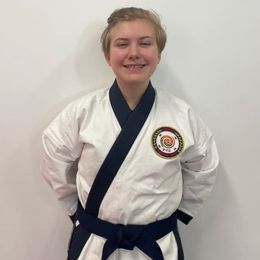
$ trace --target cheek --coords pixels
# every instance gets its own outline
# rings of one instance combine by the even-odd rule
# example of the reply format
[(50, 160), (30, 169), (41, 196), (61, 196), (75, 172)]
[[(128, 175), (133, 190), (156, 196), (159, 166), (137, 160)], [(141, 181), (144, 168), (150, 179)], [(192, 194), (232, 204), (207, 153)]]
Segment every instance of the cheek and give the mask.
[(121, 50), (113, 51), (113, 48), (110, 52), (110, 58), (111, 62), (114, 62), (112, 63), (117, 62), (115, 63), (121, 62), (125, 59), (126, 55), (125, 51)]
[(148, 58), (150, 64), (154, 66), (158, 64), (159, 64), (159, 60), (158, 56), (150, 56), (149, 59)]
[(143, 56), (146, 57), (147, 60), (149, 60), (149, 62), (154, 63), (159, 63), (160, 59), (160, 56), (158, 51), (156, 50), (158, 49), (150, 49), (149, 52), (145, 52), (147, 53)]

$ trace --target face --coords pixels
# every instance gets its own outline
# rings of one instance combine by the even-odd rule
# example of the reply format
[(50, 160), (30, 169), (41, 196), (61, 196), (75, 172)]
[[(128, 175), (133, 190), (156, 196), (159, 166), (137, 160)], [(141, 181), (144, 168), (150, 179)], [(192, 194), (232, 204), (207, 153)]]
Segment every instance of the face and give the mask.
[(107, 62), (112, 68), (116, 76), (119, 86), (128, 87), (136, 86), (145, 87), (147, 86), (151, 76), (160, 60), (160, 53), (159, 53), (154, 30), (152, 26), (148, 21), (142, 20), (135, 20), (133, 21), (127, 21), (117, 24), (110, 32), (111, 41), (109, 53), (106, 58)]

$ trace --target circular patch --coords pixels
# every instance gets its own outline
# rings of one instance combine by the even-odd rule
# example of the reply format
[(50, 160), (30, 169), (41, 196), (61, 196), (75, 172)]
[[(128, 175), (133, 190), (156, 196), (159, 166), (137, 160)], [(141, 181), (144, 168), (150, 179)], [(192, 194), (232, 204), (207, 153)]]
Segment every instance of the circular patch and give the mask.
[(179, 132), (174, 129), (170, 127), (160, 127), (153, 133), (152, 140), (152, 144), (154, 149), (156, 153), (162, 157), (171, 159), (172, 158), (176, 157), (182, 151), (184, 147), (184, 142), (182, 137)]

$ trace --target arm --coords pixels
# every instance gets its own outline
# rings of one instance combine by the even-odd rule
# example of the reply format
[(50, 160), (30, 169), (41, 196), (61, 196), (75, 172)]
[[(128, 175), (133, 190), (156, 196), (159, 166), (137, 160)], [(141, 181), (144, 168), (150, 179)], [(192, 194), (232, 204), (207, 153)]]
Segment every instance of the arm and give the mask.
[(213, 188), (216, 176), (216, 170), (219, 160), (219, 158), (215, 142), (210, 131), (199, 117), (190, 110), (189, 113), (190, 123), (194, 141), (194, 144), (185, 151), (183, 155), (182, 162), (183, 188), (183, 196), (179, 208), (179, 219), (186, 224), (192, 219), (199, 209), (200, 209), (211, 192)]
[(80, 156), (82, 149), (82, 144), (79, 140), (79, 125), (76, 106), (70, 103), (62, 112), (45, 130), (42, 137), (42, 141), (44, 150), (41, 167), (41, 171), (45, 179), (55, 192), (58, 199), (69, 215), (72, 217), (76, 210), (78, 197), (75, 180), (77, 169), (77, 160)]

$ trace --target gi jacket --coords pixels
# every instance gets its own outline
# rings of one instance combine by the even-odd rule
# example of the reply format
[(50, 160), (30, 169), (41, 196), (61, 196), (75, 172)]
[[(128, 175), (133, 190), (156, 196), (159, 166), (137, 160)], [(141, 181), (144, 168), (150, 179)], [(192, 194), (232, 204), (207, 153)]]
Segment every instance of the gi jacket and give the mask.
[[(212, 190), (215, 179), (218, 160), (218, 154), (212, 134), (200, 118), (188, 104), (176, 97), (165, 92), (156, 90), (155, 101), (145, 122), (107, 191), (103, 199), (98, 212), (98, 218), (112, 223), (127, 225), (143, 225), (169, 217), (178, 210), (180, 219), (186, 223), (194, 216)], [(42, 172), (70, 216), (76, 212), (78, 198), (83, 208), (86, 204), (88, 195), (99, 169), (121, 131), (121, 127), (111, 104), (110, 89), (106, 88), (89, 94), (68, 105), (43, 133), (44, 158), (42, 166)], [(82, 260), (91, 259), (101, 259), (102, 251), (106, 239), (91, 233), (78, 259)], [(173, 233), (169, 233), (157, 241), (165, 259), (178, 260), (178, 245), (176, 237)], [(112, 253), (108, 259), (150, 259), (136, 247), (132, 250), (118, 249)], [(73, 175), (76, 175), (76, 183), (71, 180)], [(78, 167), (73, 167), (76, 161)]]

